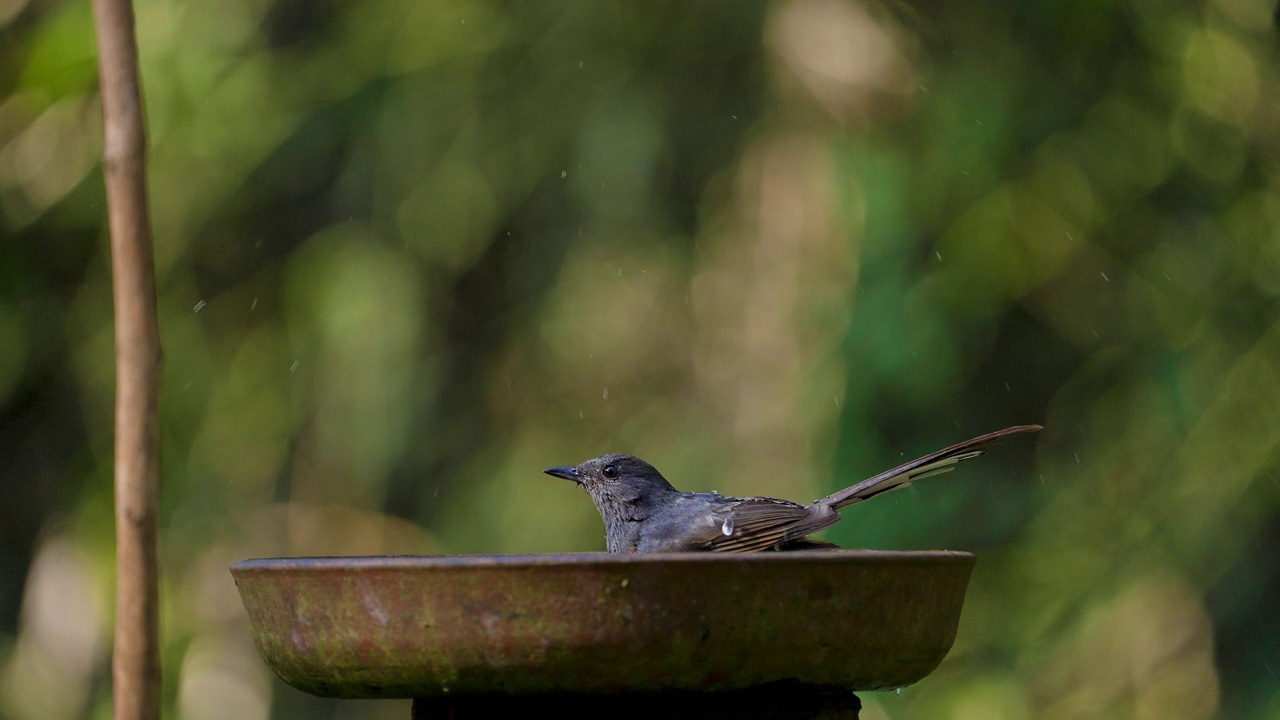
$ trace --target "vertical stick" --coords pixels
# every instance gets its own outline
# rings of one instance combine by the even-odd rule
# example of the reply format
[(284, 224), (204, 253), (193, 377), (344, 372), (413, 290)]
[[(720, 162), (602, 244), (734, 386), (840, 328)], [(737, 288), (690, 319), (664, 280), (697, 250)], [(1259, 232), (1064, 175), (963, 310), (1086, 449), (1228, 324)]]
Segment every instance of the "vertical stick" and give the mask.
[(158, 642), (157, 504), (159, 493), (159, 471), (157, 405), (161, 355), (157, 317), (151, 231), (149, 222), (145, 170), (145, 134), (139, 81), (133, 9), (130, 0), (93, 0), (104, 124), (104, 169), (110, 231), (115, 321), (116, 388), (115, 485), (117, 544), (117, 599), (113, 666), (115, 720), (157, 720), (160, 715), (160, 670)]

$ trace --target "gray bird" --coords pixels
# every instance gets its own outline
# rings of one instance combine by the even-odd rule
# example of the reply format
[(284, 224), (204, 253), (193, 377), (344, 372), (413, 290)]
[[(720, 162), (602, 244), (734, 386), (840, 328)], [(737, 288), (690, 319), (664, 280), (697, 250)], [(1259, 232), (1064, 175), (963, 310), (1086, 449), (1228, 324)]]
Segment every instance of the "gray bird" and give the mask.
[(651, 464), (627, 454), (609, 454), (586, 461), (574, 467), (553, 467), (543, 471), (550, 475), (574, 481), (588, 491), (605, 523), (609, 553), (641, 553), (687, 551), (750, 552), (768, 550), (791, 550), (836, 547), (806, 537), (839, 521), (841, 508), (905, 486), (918, 479), (950, 471), (958, 462), (982, 455), (984, 445), (1013, 434), (1039, 431), (1039, 425), (1021, 425), (979, 436), (909, 462), (806, 505), (768, 497), (739, 498), (711, 493), (677, 491)]

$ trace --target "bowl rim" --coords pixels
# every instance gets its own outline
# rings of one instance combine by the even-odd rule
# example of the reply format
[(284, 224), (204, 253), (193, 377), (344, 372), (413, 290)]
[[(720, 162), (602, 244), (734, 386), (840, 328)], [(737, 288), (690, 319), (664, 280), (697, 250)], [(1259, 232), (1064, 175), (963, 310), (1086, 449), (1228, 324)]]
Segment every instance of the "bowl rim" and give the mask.
[(920, 550), (827, 549), (799, 551), (744, 553), (682, 552), (643, 554), (614, 554), (600, 551), (590, 552), (497, 554), (432, 554), (270, 557), (239, 559), (228, 568), (235, 574), (282, 572), (323, 572), (382, 569), (393, 570), (534, 567), (620, 567), (657, 564), (786, 563), (800, 560), (827, 563), (865, 562), (869, 564), (892, 563), (949, 563), (974, 564), (977, 555), (969, 551), (949, 550)]

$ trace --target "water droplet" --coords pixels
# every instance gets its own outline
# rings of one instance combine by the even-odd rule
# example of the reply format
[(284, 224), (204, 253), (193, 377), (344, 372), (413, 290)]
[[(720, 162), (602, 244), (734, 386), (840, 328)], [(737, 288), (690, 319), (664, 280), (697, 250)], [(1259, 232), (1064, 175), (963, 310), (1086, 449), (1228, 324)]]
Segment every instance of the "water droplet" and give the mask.
[(560, 177), (563, 179), (567, 177), (567, 170), (562, 170)]
[(207, 303), (203, 300), (199, 300), (195, 305), (193, 309), (197, 313), (201, 311), (205, 307)]
[(604, 388), (603, 389), (602, 398), (607, 401), (609, 396), (609, 391), (607, 387), (606, 387)]
[(726, 536), (731, 536), (734, 529), (734, 525), (731, 518), (725, 518), (723, 522), (722, 529), (722, 533)]

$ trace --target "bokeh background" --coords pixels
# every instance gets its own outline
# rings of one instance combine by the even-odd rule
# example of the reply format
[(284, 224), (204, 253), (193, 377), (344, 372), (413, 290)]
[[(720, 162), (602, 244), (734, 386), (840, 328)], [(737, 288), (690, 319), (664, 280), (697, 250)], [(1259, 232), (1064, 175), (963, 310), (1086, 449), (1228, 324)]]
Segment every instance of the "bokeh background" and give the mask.
[[(654, 462), (679, 488), (811, 499), (922, 453), (1011, 423), (1042, 422), (1044, 433), (1012, 440), (958, 472), (852, 509), (827, 537), (852, 547), (974, 549), (980, 556), (955, 648), (936, 674), (899, 694), (865, 694), (864, 718), (1280, 718), (1280, 68), (1275, 0), (913, 3), (845, 1), (562, 3), (287, 0), (139, 0), (136, 7), (150, 136), (152, 200), (163, 346), (163, 649), (166, 715), (181, 718), (407, 718), (407, 703), (315, 700), (278, 683), (255, 655), (227, 565), (237, 558), (303, 554), (540, 552), (602, 549), (602, 526), (584, 493), (539, 471), (613, 450)], [(108, 718), (113, 573), (112, 474), (113, 335), (91, 11), (86, 0), (0, 0), (0, 718)]]

